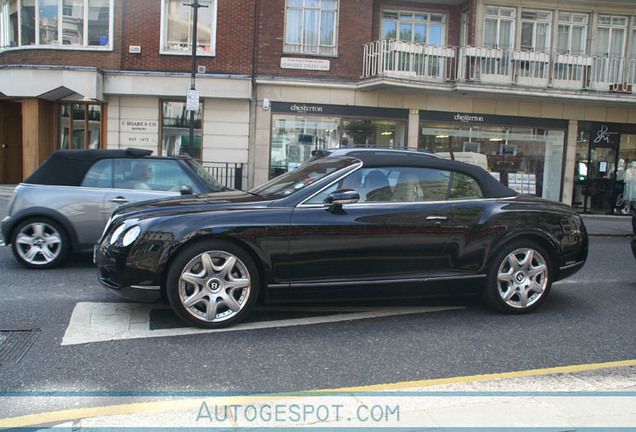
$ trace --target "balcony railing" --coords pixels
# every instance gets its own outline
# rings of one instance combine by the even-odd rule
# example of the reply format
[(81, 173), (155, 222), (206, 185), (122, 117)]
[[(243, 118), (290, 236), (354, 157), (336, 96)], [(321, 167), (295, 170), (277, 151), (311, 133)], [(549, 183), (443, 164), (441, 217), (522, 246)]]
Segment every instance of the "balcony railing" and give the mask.
[(221, 184), (230, 188), (237, 189), (243, 189), (243, 171), (244, 163), (235, 163), (215, 162), (203, 161), (202, 164), (203, 168), (217, 180)]
[(365, 44), (364, 50), (362, 78), (394, 78), (433, 83), (445, 83), (460, 82), (518, 86), (560, 90), (581, 90), (620, 93), (636, 93), (636, 58), (620, 58), (598, 55), (593, 55), (535, 52), (512, 49), (464, 46), (460, 47), (441, 47), (402, 42), (391, 40), (381, 40)]
[(454, 48), (433, 46), (402, 42), (393, 40), (379, 40), (364, 45), (363, 78), (379, 76), (405, 78), (427, 81), (440, 82), (453, 80), (455, 76), (457, 50)]

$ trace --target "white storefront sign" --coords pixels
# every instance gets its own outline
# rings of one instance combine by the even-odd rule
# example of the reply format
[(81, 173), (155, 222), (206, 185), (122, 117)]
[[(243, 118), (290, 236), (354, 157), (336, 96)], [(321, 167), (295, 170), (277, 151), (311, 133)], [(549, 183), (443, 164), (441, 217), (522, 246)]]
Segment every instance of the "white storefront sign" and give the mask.
[(312, 59), (296, 58), (282, 57), (281, 60), (281, 68), (286, 69), (312, 70), (321, 71), (330, 71), (330, 60)]
[(122, 119), (120, 122), (120, 141), (123, 145), (144, 147), (149, 146), (156, 146), (158, 143), (159, 128), (157, 120), (129, 119)]
[(121, 120), (120, 125), (120, 132), (143, 133), (158, 133), (159, 130), (158, 125), (158, 121), (154, 120)]

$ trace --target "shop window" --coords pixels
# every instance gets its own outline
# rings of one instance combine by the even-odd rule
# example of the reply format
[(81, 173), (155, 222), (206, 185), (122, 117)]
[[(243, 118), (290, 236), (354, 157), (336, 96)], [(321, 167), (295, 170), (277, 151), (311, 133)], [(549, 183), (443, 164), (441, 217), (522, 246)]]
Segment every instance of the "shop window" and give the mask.
[(161, 147), (159, 151), (162, 156), (171, 156), (187, 154), (200, 161), (202, 157), (202, 122), (203, 102), (200, 102), (199, 109), (195, 114), (194, 119), (194, 134), (192, 146), (190, 144), (190, 111), (186, 110), (186, 101), (162, 101), (161, 135)]
[(404, 11), (386, 10), (383, 12), (382, 25), (382, 38), (435, 46), (443, 46), (445, 43), (445, 24), (446, 18), (444, 14), (410, 11)]
[(49, 47), (71, 47), (111, 48), (111, 36), (113, 0), (0, 0), (0, 48), (45, 45)]
[(343, 146), (352, 147), (369, 147), (400, 148), (404, 147), (406, 132), (406, 122), (397, 120), (345, 118), (324, 116), (302, 116), (279, 114), (274, 114), (272, 122), (272, 129), (270, 163), (270, 178), (281, 174), (297, 167), (311, 158), (312, 151)]
[(101, 136), (102, 126), (102, 105), (98, 104), (58, 103), (58, 136), (57, 149), (96, 149), (102, 147), (102, 140)]
[(437, 123), (422, 121), (421, 125), (420, 148), (434, 152), (445, 158), (463, 161), (479, 166), (491, 172), (493, 176), (504, 184), (520, 193), (533, 195), (557, 201), (560, 199), (565, 135), (565, 131), (560, 129), (544, 129), (533, 127), (518, 127), (478, 125), (464, 125)]
[[(162, 0), (162, 33), (161, 52), (171, 54), (192, 54), (192, 35), (194, 15), (193, 7), (188, 6), (189, 3), (181, 0)], [(197, 26), (197, 55), (215, 55), (216, 31), (217, 21), (216, 0), (200, 0), (199, 4), (204, 6), (198, 9)]]
[(338, 0), (286, 0), (286, 13), (284, 53), (334, 56), (337, 55), (338, 4)]

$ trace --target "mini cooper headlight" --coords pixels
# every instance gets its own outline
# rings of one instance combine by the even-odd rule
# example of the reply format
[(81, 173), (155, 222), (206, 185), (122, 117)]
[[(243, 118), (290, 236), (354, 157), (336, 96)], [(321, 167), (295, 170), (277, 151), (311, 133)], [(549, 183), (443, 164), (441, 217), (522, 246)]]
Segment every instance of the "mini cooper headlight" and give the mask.
[(140, 226), (136, 225), (131, 228), (127, 230), (123, 237), (122, 242), (122, 246), (126, 247), (133, 243), (139, 236), (141, 232), (141, 230)]

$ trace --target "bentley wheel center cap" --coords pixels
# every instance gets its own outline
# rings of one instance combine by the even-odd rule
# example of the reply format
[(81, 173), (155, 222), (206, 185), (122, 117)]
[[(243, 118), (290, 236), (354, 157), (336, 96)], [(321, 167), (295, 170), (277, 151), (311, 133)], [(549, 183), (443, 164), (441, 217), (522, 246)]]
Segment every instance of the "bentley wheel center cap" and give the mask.
[(515, 276), (515, 280), (519, 283), (523, 283), (525, 281), (526, 277), (524, 273), (522, 272), (518, 272)]
[(219, 292), (222, 288), (222, 283), (219, 279), (213, 278), (209, 280), (208, 279), (207, 286), (208, 290), (212, 292)]

